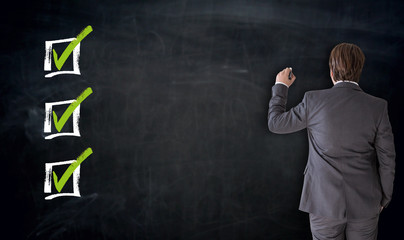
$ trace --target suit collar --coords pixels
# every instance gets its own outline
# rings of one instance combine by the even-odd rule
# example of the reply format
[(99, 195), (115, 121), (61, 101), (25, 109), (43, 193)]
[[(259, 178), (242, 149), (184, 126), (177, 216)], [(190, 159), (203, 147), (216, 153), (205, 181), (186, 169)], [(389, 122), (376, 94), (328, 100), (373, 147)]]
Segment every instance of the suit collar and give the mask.
[(339, 83), (334, 85), (332, 88), (349, 88), (361, 91), (363, 90), (360, 88), (361, 87), (353, 83), (347, 82), (341, 82)]

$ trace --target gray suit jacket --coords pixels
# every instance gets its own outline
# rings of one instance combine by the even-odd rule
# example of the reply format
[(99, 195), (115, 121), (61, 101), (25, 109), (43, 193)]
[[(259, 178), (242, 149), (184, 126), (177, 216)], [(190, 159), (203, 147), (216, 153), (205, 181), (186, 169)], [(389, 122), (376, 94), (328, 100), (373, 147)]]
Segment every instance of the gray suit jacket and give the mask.
[(342, 82), (329, 89), (307, 92), (301, 103), (286, 112), (286, 106), (288, 90), (286, 86), (279, 84), (274, 85), (272, 89), (272, 97), (269, 103), (268, 126), (271, 132), (283, 134), (298, 131), (307, 127), (309, 143), (309, 153), (307, 165), (304, 171), (304, 182), (299, 209), (320, 216), (336, 218), (340, 219), (345, 218), (356, 219), (376, 216), (380, 210), (380, 206), (387, 206), (391, 199), (392, 195), (395, 170), (395, 153), (393, 136), (387, 110), (387, 101), (377, 98), (363, 92), (360, 87), (352, 83)]

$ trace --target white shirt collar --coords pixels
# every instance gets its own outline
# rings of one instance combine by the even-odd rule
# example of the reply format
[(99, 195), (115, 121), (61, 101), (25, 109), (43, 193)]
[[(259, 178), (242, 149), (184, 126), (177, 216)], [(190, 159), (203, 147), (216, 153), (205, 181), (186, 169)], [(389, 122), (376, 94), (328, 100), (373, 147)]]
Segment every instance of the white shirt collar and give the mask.
[(354, 81), (344, 80), (338, 80), (340, 81), (336, 81), (334, 85), (344, 82), (352, 83), (357, 85), (358, 86), (360, 85), (358, 83)]

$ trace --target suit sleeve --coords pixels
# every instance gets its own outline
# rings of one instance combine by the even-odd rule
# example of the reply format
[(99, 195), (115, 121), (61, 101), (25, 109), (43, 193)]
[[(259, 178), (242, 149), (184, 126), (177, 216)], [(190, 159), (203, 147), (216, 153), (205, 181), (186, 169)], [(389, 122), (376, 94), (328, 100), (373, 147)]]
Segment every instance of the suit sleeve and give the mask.
[(286, 108), (288, 89), (286, 86), (279, 84), (275, 84), (272, 88), (272, 95), (271, 99), (269, 103), (268, 120), (268, 127), (270, 131), (274, 133), (283, 134), (295, 132), (303, 129), (307, 127), (306, 106), (306, 93), (304, 98), (301, 103), (287, 111), (286, 112)]
[(393, 185), (395, 174), (395, 153), (394, 140), (390, 123), (388, 116), (387, 106), (387, 102), (386, 102), (376, 134), (375, 145), (376, 150), (379, 164), (379, 173), (383, 196), (382, 200), (381, 205), (385, 207), (388, 205), (391, 200), (393, 189)]

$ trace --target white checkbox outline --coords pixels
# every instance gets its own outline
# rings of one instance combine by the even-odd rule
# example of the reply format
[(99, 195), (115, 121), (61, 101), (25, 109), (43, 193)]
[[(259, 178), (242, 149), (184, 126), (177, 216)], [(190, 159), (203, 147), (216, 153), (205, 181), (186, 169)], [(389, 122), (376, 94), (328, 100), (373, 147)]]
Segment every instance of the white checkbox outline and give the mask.
[[(64, 132), (52, 134), (45, 136), (47, 140), (62, 136), (73, 136), (80, 137), (79, 125), (80, 111), (80, 103), (75, 109), (72, 114), (73, 128), (73, 132)], [(77, 100), (67, 100), (65, 101), (61, 101), (55, 102), (45, 103), (45, 112), (44, 129), (44, 133), (51, 133), (52, 125), (52, 118), (53, 106), (63, 105), (66, 104), (70, 104)]]
[[(54, 166), (67, 165), (69, 165), (78, 160), (67, 160), (69, 161), (65, 161), (50, 163), (45, 163), (45, 174), (44, 189), (44, 193), (51, 193), (52, 191), (52, 184), (53, 176), (52, 171)], [(49, 195), (45, 197), (45, 200), (49, 200), (53, 199), (57, 197), (69, 196), (76, 197), (81, 197), (79, 188), (80, 170), (80, 164), (73, 172), (72, 176), (71, 176), (73, 183), (73, 193), (58, 193)]]
[[(75, 38), (69, 38), (65, 39), (55, 40), (49, 41), (45, 41), (45, 52), (44, 67), (44, 71), (52, 71), (52, 55), (53, 44), (55, 44), (69, 42), (70, 42), (77, 39)], [(80, 75), (79, 63), (80, 51), (80, 44), (79, 42), (75, 48), (74, 48), (72, 53), (73, 55), (73, 70), (71, 71), (57, 71), (49, 73), (45, 75), (46, 78), (50, 78), (56, 75), (65, 74), (73, 74)]]

